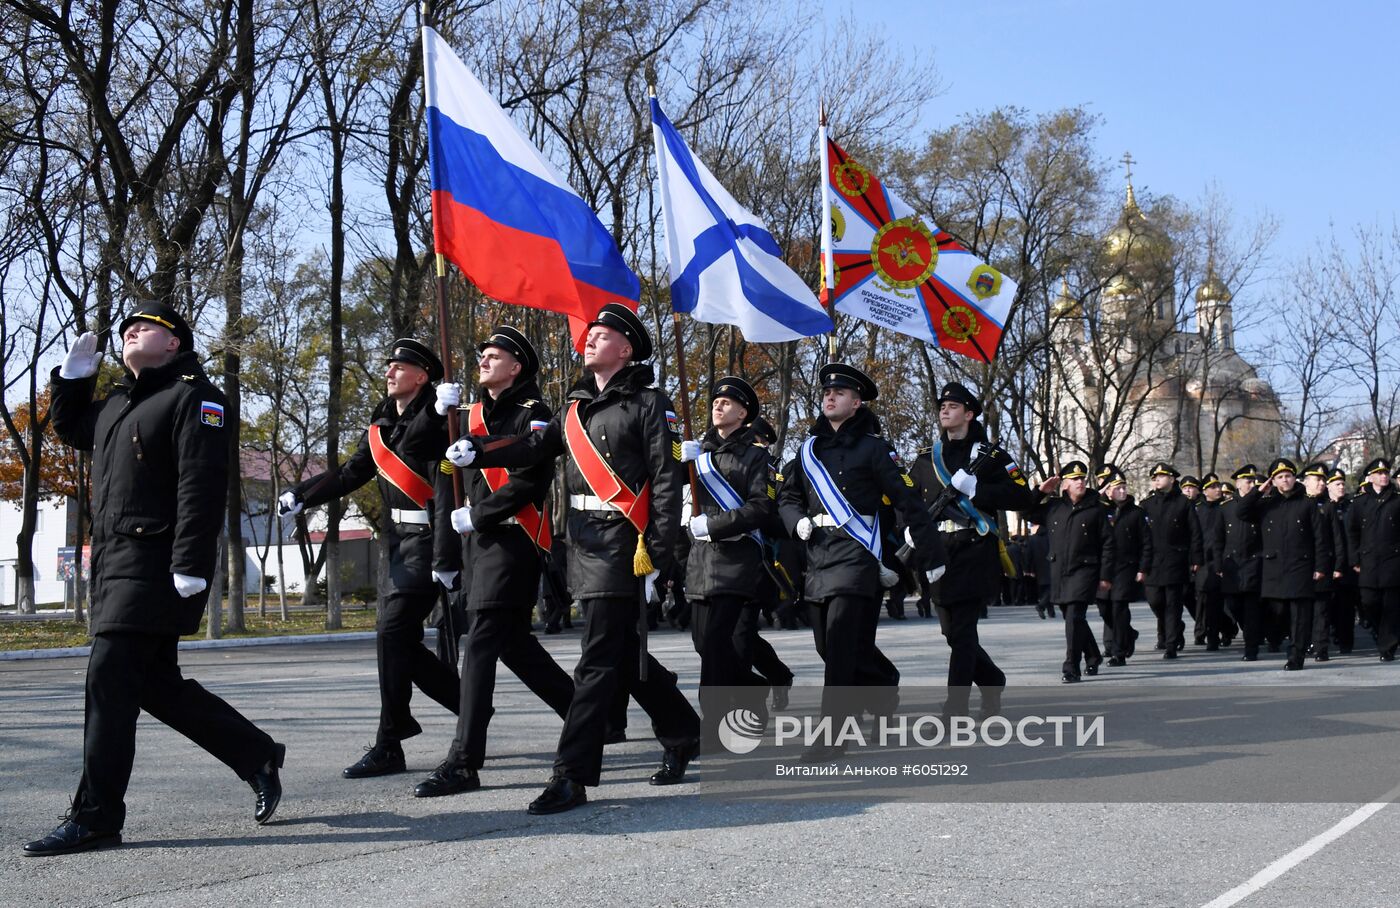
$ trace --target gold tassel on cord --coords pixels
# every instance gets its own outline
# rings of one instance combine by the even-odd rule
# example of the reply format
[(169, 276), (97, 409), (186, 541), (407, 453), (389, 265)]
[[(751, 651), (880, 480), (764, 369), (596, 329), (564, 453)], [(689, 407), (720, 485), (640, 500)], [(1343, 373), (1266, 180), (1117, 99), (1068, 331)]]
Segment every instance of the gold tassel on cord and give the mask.
[(633, 563), (634, 576), (643, 577), (653, 572), (654, 568), (644, 540), (644, 534), (639, 533)]
[(1018, 576), (1018, 572), (1013, 562), (1003, 539), (998, 535), (997, 539), (998, 545), (998, 552), (1004, 576), (1010, 579), (1016, 579)]

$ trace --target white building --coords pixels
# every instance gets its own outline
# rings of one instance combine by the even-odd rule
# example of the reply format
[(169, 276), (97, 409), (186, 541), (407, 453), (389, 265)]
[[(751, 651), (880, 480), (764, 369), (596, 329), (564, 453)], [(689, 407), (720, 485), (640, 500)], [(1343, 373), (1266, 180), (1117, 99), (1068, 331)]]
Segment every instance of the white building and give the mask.
[[(37, 513), (37, 523), (33, 546), (36, 604), (40, 607), (63, 607), (65, 600), (65, 582), (60, 573), (59, 549), (67, 543), (71, 499), (55, 496), (41, 500)], [(0, 607), (13, 608), (18, 605), (18, 577), (17, 573), (18, 545), (22, 514), (20, 502), (0, 501)]]

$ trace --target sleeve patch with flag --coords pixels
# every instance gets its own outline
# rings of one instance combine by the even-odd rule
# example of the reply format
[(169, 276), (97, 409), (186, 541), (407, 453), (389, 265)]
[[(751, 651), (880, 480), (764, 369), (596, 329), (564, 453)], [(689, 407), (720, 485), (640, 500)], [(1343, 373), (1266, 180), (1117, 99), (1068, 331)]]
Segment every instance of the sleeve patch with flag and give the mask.
[(549, 421), (541, 420), (530, 420), (530, 431), (537, 431), (542, 430), (547, 427)]
[(679, 434), (677, 414), (673, 411), (667, 410), (665, 413), (668, 429), (672, 434)]
[(200, 423), (213, 427), (220, 428), (224, 426), (225, 411), (223, 405), (215, 402), (202, 401), (200, 407)]
[(1008, 459), (1006, 470), (1009, 476), (1019, 485), (1026, 486), (1027, 482), (1022, 472), (1014, 461)]

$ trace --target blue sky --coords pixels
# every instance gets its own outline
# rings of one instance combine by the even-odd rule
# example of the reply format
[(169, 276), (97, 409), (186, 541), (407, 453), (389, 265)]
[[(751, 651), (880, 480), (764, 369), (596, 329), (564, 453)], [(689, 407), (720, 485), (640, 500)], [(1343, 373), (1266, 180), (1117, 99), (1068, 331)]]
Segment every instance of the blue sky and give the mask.
[[(1086, 0), (997, 0), (990, 2), (897, 2), (866, 0), (855, 6), (861, 18), (880, 25), (897, 45), (930, 50), (947, 89), (926, 106), (915, 133), (954, 122), (965, 113), (1011, 104), (1039, 112), (1081, 104), (1103, 117), (1098, 144), (1103, 157), (1114, 162), (1128, 149), (1136, 160), (1133, 181), (1141, 189), (1195, 201), (1211, 182), (1217, 182), (1242, 222), (1267, 209), (1282, 223), (1271, 256), (1280, 268), (1306, 253), (1335, 226), (1340, 235), (1359, 223), (1389, 225), (1400, 209), (1400, 46), (1400, 4), (1373, 2), (1314, 3), (1229, 0), (1171, 3)], [(849, 9), (847, 2), (826, 2), (827, 22)]]

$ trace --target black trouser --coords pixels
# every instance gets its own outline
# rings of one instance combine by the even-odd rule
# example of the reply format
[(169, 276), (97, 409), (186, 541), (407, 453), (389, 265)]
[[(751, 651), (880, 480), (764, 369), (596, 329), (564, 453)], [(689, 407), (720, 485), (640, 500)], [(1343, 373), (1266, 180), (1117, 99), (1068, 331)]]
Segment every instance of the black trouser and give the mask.
[(1102, 656), (1097, 642), (1087, 622), (1087, 610), (1090, 605), (1086, 602), (1059, 603), (1064, 616), (1066, 647), (1066, 657), (1061, 669), (1065, 674), (1075, 677), (1080, 677), (1080, 663), (1081, 657), (1088, 665), (1096, 665), (1102, 662)]
[(764, 679), (769, 685), (785, 687), (793, 685), (794, 673), (780, 658), (772, 646), (759, 632), (759, 609), (750, 607), (743, 610), (735, 630), (735, 648), (751, 667), (753, 671)]
[(1224, 593), (1225, 608), (1233, 614), (1241, 626), (1246, 657), (1256, 657), (1261, 643), (1264, 639), (1266, 626), (1265, 609), (1257, 593), (1250, 592)]
[(83, 771), (73, 803), (72, 820), (99, 833), (121, 830), (126, 816), (124, 798), (134, 763), (136, 727), (141, 709), (205, 749), (246, 781), (274, 757), (274, 740), (220, 698), (181, 674), (177, 657), (178, 637), (104, 631), (93, 638), (86, 679), (83, 754)]
[(381, 708), (376, 744), (396, 743), (419, 734), (422, 729), (411, 713), (410, 703), (415, 685), (431, 698), (454, 713), (459, 711), (460, 681), (454, 668), (444, 664), (423, 643), (424, 621), (433, 609), (437, 596), (431, 588), (425, 591), (394, 591), (385, 598), (376, 626), (376, 642)]
[(478, 771), (484, 763), (488, 725), (494, 712), (493, 701), (498, 660), (520, 679), (522, 683), (561, 717), (565, 717), (573, 697), (574, 686), (570, 677), (549, 654), (532, 632), (530, 612), (518, 607), (473, 610), (465, 640), (460, 690), (461, 709), (454, 738), (447, 759), (451, 764)]
[(1292, 599), (1268, 599), (1264, 601), (1276, 611), (1291, 616), (1287, 660), (1290, 664), (1299, 665), (1303, 664), (1308, 646), (1312, 638), (1312, 630), (1314, 607), (1314, 598), (1309, 597)]
[(1194, 617), (1193, 635), (1196, 641), (1203, 642), (1209, 647), (1218, 646), (1221, 638), (1224, 634), (1223, 597), (1219, 590), (1204, 590), (1197, 588), (1195, 592), (1196, 606)]
[(1400, 646), (1400, 587), (1376, 588), (1362, 587), (1360, 591), (1363, 606), (1373, 617), (1377, 631), (1377, 645), (1380, 653), (1393, 655)]
[[(738, 627), (744, 613), (759, 610), (750, 601), (731, 595), (692, 601), (692, 640), (701, 660), (701, 671), (699, 695), (702, 716), (710, 717), (721, 716), (737, 706), (743, 705), (753, 709), (761, 708), (767, 689), (765, 680), (750, 669), (751, 645), (741, 652), (737, 644), (739, 636)], [(738, 696), (738, 688), (748, 689), (753, 696)], [(718, 728), (718, 721), (706, 724), (706, 728)]]
[(1055, 616), (1055, 606), (1050, 600), (1050, 586), (1047, 584), (1038, 587), (1038, 595), (1037, 610), (1047, 612), (1050, 618)]
[(1108, 656), (1126, 660), (1135, 650), (1136, 631), (1132, 627), (1130, 602), (1126, 600), (1110, 600), (1100, 599), (1097, 604), (1105, 625), (1104, 650)]
[(1331, 607), (1330, 623), (1335, 640), (1342, 654), (1350, 652), (1354, 646), (1359, 590), (1355, 585), (1339, 584), (1334, 592)]
[(888, 689), (887, 693), (873, 694), (861, 705), (875, 713), (892, 712), (900, 676), (896, 666), (875, 646), (881, 601), (879, 597), (837, 595), (811, 607), (811, 615), (815, 646), (824, 663), (823, 715), (838, 718), (852, 714), (851, 708), (837, 709), (834, 698), (839, 695), (836, 689), (847, 687), (871, 687)]
[(950, 647), (948, 670), (948, 698), (945, 704), (945, 712), (950, 715), (967, 715), (970, 689), (973, 684), (983, 689), (984, 697), (989, 693), (999, 694), (1006, 684), (1006, 677), (980, 645), (977, 627), (982, 604), (974, 599), (942, 603), (937, 608), (941, 631)]
[(1188, 588), (1186, 584), (1169, 584), (1165, 585), (1148, 585), (1146, 589), (1149, 605), (1157, 620), (1157, 645), (1170, 651), (1179, 648), (1184, 642), (1185, 627), (1182, 617), (1185, 592)]
[(1323, 655), (1328, 653), (1332, 635), (1331, 620), (1332, 601), (1334, 596), (1333, 591), (1315, 593), (1312, 617), (1312, 634), (1311, 639), (1314, 655)]
[(592, 599), (586, 603), (579, 661), (574, 672), (575, 693), (566, 715), (555, 764), (555, 774), (589, 786), (599, 785), (605, 729), (619, 689), (634, 698), (652, 720), (652, 729), (665, 748), (688, 746), (700, 738), (700, 720), (695, 710), (677, 688), (675, 675), (648, 654), (646, 680), (641, 679), (638, 670), (640, 643), (637, 628), (640, 607), (637, 596)]

